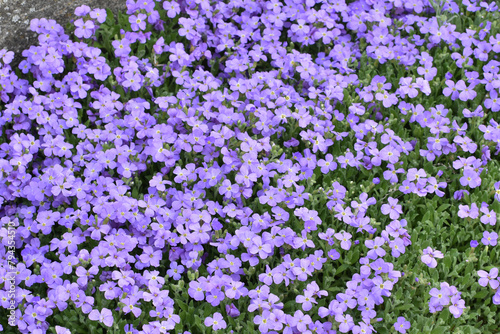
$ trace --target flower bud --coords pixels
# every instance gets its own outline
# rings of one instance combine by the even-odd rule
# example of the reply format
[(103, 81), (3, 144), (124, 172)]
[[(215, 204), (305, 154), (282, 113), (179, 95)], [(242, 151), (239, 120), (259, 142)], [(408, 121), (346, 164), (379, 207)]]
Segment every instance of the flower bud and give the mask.
[(240, 312), (233, 303), (230, 305), (226, 305), (226, 311), (229, 316), (235, 318), (239, 316), (240, 314)]

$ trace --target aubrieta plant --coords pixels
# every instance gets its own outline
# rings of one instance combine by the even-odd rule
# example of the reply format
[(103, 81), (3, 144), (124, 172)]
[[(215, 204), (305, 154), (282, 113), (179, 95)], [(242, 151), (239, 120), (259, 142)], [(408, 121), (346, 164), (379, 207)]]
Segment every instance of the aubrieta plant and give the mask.
[(500, 212), (500, 13), (495, 1), (361, 0), (179, 1), (127, 0), (127, 12), (115, 16), (108, 10), (77, 7), (77, 19), (65, 29), (54, 20), (36, 19), (30, 23), (40, 42), (23, 51), (20, 65), (12, 66), (13, 52), (0, 50), (0, 222), (0, 330), (4, 333), (125, 333), (130, 334), (265, 333), (433, 333), (499, 333), (498, 219)]

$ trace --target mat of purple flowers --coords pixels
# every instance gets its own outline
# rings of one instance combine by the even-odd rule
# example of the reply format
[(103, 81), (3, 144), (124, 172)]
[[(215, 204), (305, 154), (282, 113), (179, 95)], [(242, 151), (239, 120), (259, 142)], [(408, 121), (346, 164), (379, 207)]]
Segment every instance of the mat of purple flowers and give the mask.
[(14, 52), (0, 49), (0, 242), (0, 330), (4, 333), (125, 333), (129, 334), (190, 333), (445, 333), (499, 333), (500, 289), (498, 240), (500, 209), (500, 10), (494, 1), (384, 0), (179, 0), (127, 0), (127, 12), (114, 16), (111, 11), (80, 6), (75, 11), (77, 19), (65, 28), (46, 18), (32, 20), (29, 28), (38, 34), (39, 43), (22, 52), (21, 64), (13, 66)]

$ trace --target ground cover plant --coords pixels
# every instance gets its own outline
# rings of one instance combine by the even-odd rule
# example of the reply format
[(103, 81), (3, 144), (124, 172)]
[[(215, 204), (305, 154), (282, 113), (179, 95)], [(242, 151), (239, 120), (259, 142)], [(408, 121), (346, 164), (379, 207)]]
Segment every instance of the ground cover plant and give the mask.
[(127, 12), (115, 16), (109, 11), (81, 6), (74, 11), (78, 19), (65, 29), (54, 20), (32, 20), (31, 29), (39, 34), (39, 44), (24, 51), (20, 66), (12, 67), (13, 52), (0, 50), (0, 238), (4, 247), (0, 248), (0, 328), (3, 333), (349, 333), (499, 333), (498, 218), (500, 210), (500, 60), (499, 9), (495, 2), (398, 0), (175, 1), (127, 0)]

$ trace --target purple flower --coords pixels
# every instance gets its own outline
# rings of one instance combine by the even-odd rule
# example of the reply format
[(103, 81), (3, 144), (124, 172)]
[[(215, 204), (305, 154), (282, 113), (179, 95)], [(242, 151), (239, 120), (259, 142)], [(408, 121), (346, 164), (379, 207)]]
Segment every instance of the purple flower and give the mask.
[(189, 284), (189, 288), (188, 292), (191, 297), (198, 301), (200, 301), (204, 299), (205, 298), (204, 293), (204, 289), (202, 288), (202, 284), (196, 281), (191, 281)]
[(472, 205), (470, 207), (466, 205), (459, 205), (459, 209), (458, 216), (461, 218), (470, 218), (475, 219), (479, 217), (479, 209), (475, 203), (472, 203)]
[(179, 14), (181, 10), (180, 9), (180, 5), (175, 1), (164, 1), (163, 4), (163, 8), (167, 11), (167, 15), (169, 18), (173, 18)]
[(346, 232), (342, 232), (338, 233), (334, 233), (336, 234), (334, 235), (337, 240), (341, 241), (341, 248), (345, 250), (349, 250), (351, 246), (351, 241), (349, 240), (353, 237), (352, 236), (350, 233)]
[(256, 325), (259, 325), (259, 331), (262, 333), (266, 333), (271, 329), (273, 328), (273, 318), (272, 320), (273, 314), (267, 309), (263, 311), (262, 315), (259, 315), (255, 316), (253, 320)]
[(397, 174), (405, 173), (403, 168), (396, 169), (394, 165), (392, 164), (388, 164), (387, 166), (388, 170), (384, 171), (383, 175), (385, 180), (389, 180), (392, 183), (396, 183), (398, 182), (398, 178)]
[(132, 44), (130, 41), (126, 39), (121, 39), (123, 40), (113, 40), (112, 45), (115, 50), (115, 56), (118, 57), (126, 57), (131, 51), (130, 44)]
[(122, 270), (118, 271), (114, 271), (112, 272), (112, 276), (113, 280), (118, 280), (118, 284), (121, 288), (122, 287), (129, 285), (133, 285), (135, 282), (132, 271)]
[(341, 324), (339, 326), (339, 331), (343, 333), (345, 333), (349, 332), (354, 325), (354, 322), (352, 316), (351, 317), (348, 313), (347, 315), (336, 315), (334, 320)]
[(83, 83), (83, 80), (81, 76), (78, 76), (76, 80), (73, 85), (70, 86), (71, 92), (76, 96), (79, 98), (84, 98), (87, 96), (87, 92), (90, 88), (91, 86), (85, 83)]
[(493, 304), (498, 305), (500, 305), (500, 291), (498, 288), (495, 294), (492, 299)]
[(74, 14), (77, 16), (82, 16), (82, 17), (90, 13), (91, 9), (90, 7), (86, 5), (83, 5), (76, 8), (75, 9)]
[(324, 174), (326, 174), (330, 172), (330, 171), (334, 171), (337, 167), (337, 164), (334, 160), (333, 162), (333, 157), (331, 154), (327, 154), (324, 161), (323, 159), (318, 160), (318, 166), (321, 167), (321, 172)]
[(460, 93), (457, 86), (458, 84), (457, 82), (457, 85), (451, 80), (446, 80), (445, 83), (447, 86), (447, 87), (443, 89), (443, 95), (448, 96), (452, 95), (451, 96), (451, 100), (456, 100), (459, 96)]
[(459, 100), (464, 101), (473, 100), (476, 96), (477, 94), (474, 89), (474, 85), (472, 84), (468, 87), (463, 80), (459, 80), (455, 86), (458, 91), (460, 91), (459, 96)]
[(500, 181), (499, 181), (494, 184), (495, 191), (495, 195), (494, 195), (496, 200), (500, 202)]
[(318, 304), (313, 296), (313, 292), (308, 291), (304, 291), (304, 295), (298, 295), (296, 298), (296, 303), (302, 304), (302, 308), (304, 311), (308, 311), (311, 310), (313, 302), (314, 304)]
[(376, 94), (375, 97), (378, 101), (382, 101), (383, 106), (386, 108), (388, 108), (392, 106), (392, 105), (396, 105), (398, 102), (398, 100), (396, 94), (390, 93), (386, 91), (385, 92)]
[(456, 318), (459, 318), (463, 312), (465, 308), (465, 300), (461, 299), (459, 295), (453, 295), (451, 299), (451, 305), (449, 306), (449, 310), (452, 315)]
[(226, 305), (226, 312), (230, 317), (237, 318), (240, 314), (240, 312), (232, 302), (230, 305)]
[(167, 270), (167, 275), (175, 280), (179, 280), (181, 277), (181, 275), (184, 271), (184, 267), (181, 265), (179, 265), (174, 261), (170, 263), (170, 268), (171, 269)]
[(468, 186), (472, 188), (475, 188), (481, 185), (481, 179), (478, 173), (477, 173), (471, 168), (466, 168), (465, 167), (463, 176), (460, 179), (460, 184), (463, 186)]
[(105, 9), (94, 8), (90, 13), (90, 17), (97, 20), (98, 22), (102, 24), (103, 23), (106, 21), (107, 14)]
[(498, 96), (498, 95), (497, 91), (492, 89), (489, 94), (489, 98), (485, 99), (485, 100), (484, 104), (485, 108), (492, 110), (493, 112), (497, 112), (500, 111), (500, 99)]
[(147, 18), (146, 14), (140, 13), (137, 15), (133, 15), (129, 16), (129, 21), (131, 25), (131, 28), (133, 31), (144, 30), (146, 29), (146, 18)]
[(430, 247), (426, 247), (428, 248), (424, 249), (423, 254), (421, 257), (421, 261), (429, 267), (431, 268), (435, 268), (437, 266), (437, 262), (436, 258), (443, 258), (444, 256), (441, 252), (437, 250), (434, 250)]
[(209, 317), (205, 318), (204, 322), (205, 326), (211, 327), (214, 329), (212, 330), (217, 330), (226, 328), (226, 323), (222, 316), (219, 312), (215, 312), (213, 316), (214, 317)]
[(428, 302), (431, 304), (437, 304), (443, 306), (445, 306), (449, 304), (450, 300), (450, 295), (451, 293), (449, 289), (445, 287), (440, 290), (436, 288), (431, 289), (429, 293), (432, 299)]
[(296, 275), (298, 280), (301, 281), (306, 281), (308, 276), (312, 274), (311, 270), (314, 270), (311, 266), (310, 261), (306, 259), (300, 259), (297, 264), (292, 269), (293, 274)]
[(284, 141), (284, 146), (288, 148), (291, 147), (295, 147), (299, 145), (300, 143), (297, 139), (293, 138), (289, 140), (285, 142)]
[(224, 195), (225, 198), (230, 198), (235, 195), (239, 193), (239, 186), (236, 184), (231, 184), (231, 182), (227, 179), (223, 181), (221, 186), (219, 188), (219, 194)]
[(380, 237), (377, 237), (373, 240), (365, 240), (365, 244), (369, 249), (370, 247), (370, 251), (368, 251), (367, 256), (371, 259), (375, 260), (378, 257), (383, 257), (386, 253), (386, 252), (382, 247), (385, 243), (385, 239)]
[(454, 192), (454, 199), (457, 200), (461, 200), (463, 198), (464, 194), (469, 194), (469, 191), (462, 189), (463, 190), (458, 190)]
[(59, 326), (55, 326), (56, 332), (56, 334), (71, 334), (71, 331), (68, 329), (64, 327)]
[(252, 238), (252, 243), (253, 243), (249, 249), (250, 254), (258, 255), (258, 256), (263, 259), (267, 258), (268, 256), (272, 254), (273, 248), (270, 244), (264, 242), (260, 236), (254, 236), (256, 237)]
[(98, 321), (104, 324), (104, 325), (108, 327), (112, 327), (114, 320), (112, 313), (109, 309), (103, 308), (100, 313), (98, 310), (92, 310), (89, 314), (89, 319), (91, 320)]
[(332, 249), (327, 253), (329, 254), (327, 254), (330, 259), (334, 261), (340, 258), (340, 254), (337, 250), (333, 249)]
[(157, 267), (160, 265), (160, 261), (162, 258), (162, 252), (163, 251), (159, 250), (154, 251), (153, 247), (147, 246), (145, 247), (144, 248), (144, 252), (141, 256), (140, 254), (139, 258), (143, 264), (154, 266), (152, 267)]
[(76, 37), (81, 38), (89, 38), (92, 36), (95, 26), (93, 22), (94, 21), (88, 20), (84, 22), (81, 18), (74, 22), (76, 28), (74, 33)]
[(492, 246), (496, 246), (497, 244), (498, 235), (496, 232), (492, 232), (484, 231), (483, 233), (483, 237), (481, 240), (482, 243), (486, 246), (490, 245)]
[(218, 306), (225, 298), (225, 294), (220, 290), (218, 289), (214, 289), (207, 293), (206, 299), (208, 303), (209, 303), (213, 306)]
[(491, 288), (496, 290), (499, 287), (500, 283), (498, 279), (497, 280), (499, 270), (497, 269), (499, 268), (492, 268), (489, 273), (483, 270), (480, 270), (476, 273), (478, 274), (480, 278), (478, 282), (481, 286), (485, 287), (489, 285), (490, 285)]
[(400, 214), (404, 213), (402, 211), (402, 206), (398, 204), (398, 199), (397, 199), (390, 197), (388, 199), (389, 204), (383, 204), (381, 208), (381, 212), (385, 215), (389, 215), (391, 219), (398, 219), (400, 215)]
[(129, 297), (121, 300), (121, 303), (125, 304), (122, 310), (126, 314), (132, 312), (136, 318), (139, 317), (142, 312), (141, 308), (136, 306), (141, 304), (138, 303), (139, 299), (140, 298), (133, 297)]
[(91, 268), (87, 270), (83, 267), (78, 267), (76, 270), (76, 275), (79, 277), (77, 281), (78, 284), (83, 287), (83, 286), (87, 285), (88, 281), (92, 279), (98, 272), (98, 267), (96, 266), (92, 266)]
[(488, 224), (492, 226), (494, 226), (496, 223), (497, 217), (495, 212), (493, 211), (495, 210), (488, 210), (488, 206), (487, 204), (483, 202), (483, 205), (482, 205), (480, 210), (483, 214), (480, 219), (480, 221), (484, 224)]
[(408, 321), (403, 317), (398, 317), (397, 321), (394, 325), (395, 330), (403, 334), (407, 332), (405, 331), (411, 327), (411, 325), (409, 321)]
[(403, 240), (404, 239), (398, 238), (395, 239), (389, 242), (389, 245), (392, 251), (391, 252), (392, 256), (397, 257), (401, 256), (399, 255), (405, 253), (405, 244)]
[(129, 88), (134, 91), (138, 91), (140, 88), (142, 83), (142, 79), (141, 74), (130, 71), (129, 71), (124, 74), (124, 79), (125, 79), (122, 83), (123, 87)]

